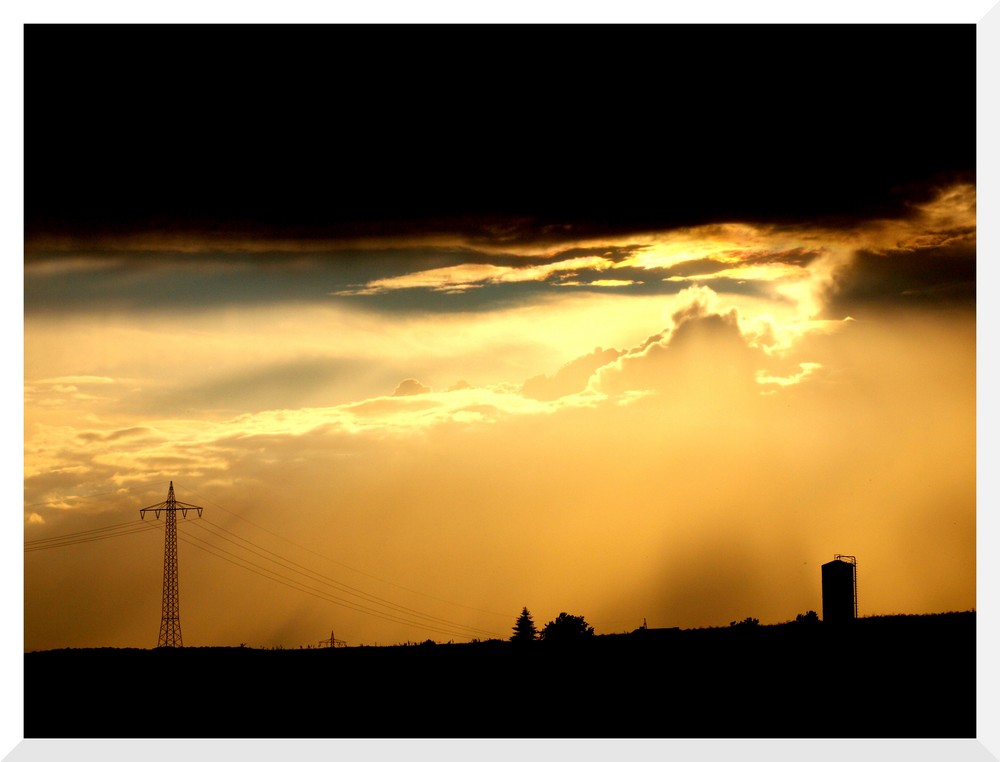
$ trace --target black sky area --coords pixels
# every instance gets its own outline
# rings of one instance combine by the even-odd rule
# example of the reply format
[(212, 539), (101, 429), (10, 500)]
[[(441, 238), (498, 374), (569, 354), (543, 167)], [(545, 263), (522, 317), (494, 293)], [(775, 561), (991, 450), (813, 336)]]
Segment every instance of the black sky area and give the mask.
[(25, 237), (171, 231), (311, 237), (455, 232), (475, 237), (574, 238), (720, 221), (816, 222), (901, 215), (935, 183), (975, 179), (975, 24), (959, 25), (397, 25), (75, 26), (25, 25)]

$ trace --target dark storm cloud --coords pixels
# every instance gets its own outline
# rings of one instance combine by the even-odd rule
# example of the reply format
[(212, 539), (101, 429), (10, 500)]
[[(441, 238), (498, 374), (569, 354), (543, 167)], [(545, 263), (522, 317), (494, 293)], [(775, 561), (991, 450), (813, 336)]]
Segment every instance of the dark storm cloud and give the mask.
[(747, 264), (783, 263), (805, 267), (812, 263), (818, 257), (823, 253), (814, 249), (800, 248), (788, 250), (777, 250), (753, 252), (742, 257), (742, 263)]
[[(661, 278), (656, 276), (655, 271), (645, 270), (629, 275), (630, 267), (620, 271), (616, 270), (611, 273), (582, 272), (573, 279), (572, 288), (577, 291), (583, 291), (591, 293), (605, 293), (626, 294), (633, 296), (666, 295), (674, 294), (683, 289), (687, 284), (666, 282)], [(609, 286), (598, 282), (609, 279), (621, 281), (620, 285)]]
[(447, 247), (324, 252), (219, 250), (135, 249), (103, 251), (97, 246), (78, 249), (34, 250), (25, 259), (25, 313), (74, 310), (161, 310), (222, 307), (231, 304), (329, 300), (330, 291), (346, 288), (373, 277), (395, 277), (419, 270), (485, 260), (485, 254)]
[[(624, 281), (631, 281), (633, 291), (644, 293), (676, 293), (678, 289), (672, 286), (664, 287), (664, 280), (672, 278), (698, 278), (739, 268), (745, 268), (755, 265), (780, 264), (789, 266), (806, 267), (822, 254), (818, 251), (802, 248), (786, 250), (735, 250), (731, 252), (721, 251), (716, 256), (688, 260), (675, 265), (659, 267), (650, 264), (643, 267), (618, 265), (611, 271), (591, 270), (577, 273), (573, 280), (582, 285), (612, 278)], [(617, 247), (617, 251), (605, 253), (605, 257), (611, 261), (620, 262), (627, 254), (639, 252), (645, 247), (637, 245), (628, 247)], [(727, 291), (726, 281), (733, 278), (720, 278), (712, 282), (721, 286), (721, 290)], [(599, 250), (576, 249), (582, 252), (594, 252)]]
[[(640, 244), (631, 244), (627, 245), (589, 246), (576, 246), (557, 250), (542, 260), (546, 263), (553, 262), (561, 262), (593, 256), (599, 256), (610, 262), (618, 263), (623, 261), (633, 254), (645, 248)], [(515, 263), (524, 265), (524, 258), (520, 257)], [(539, 260), (532, 260), (531, 264), (537, 264)]]
[[(318, 250), (291, 249), (248, 251), (237, 241), (228, 242), (229, 249), (193, 240), (188, 247), (159, 249), (136, 247), (123, 242), (104, 249), (98, 242), (79, 246), (69, 243), (30, 246), (25, 257), (24, 314), (74, 312), (211, 310), (233, 305), (292, 303), (330, 303), (336, 299), (355, 308), (400, 311), (479, 311), (504, 307), (521, 299), (547, 294), (567, 271), (559, 271), (545, 280), (506, 283), (448, 295), (445, 300), (422, 289), (399, 289), (378, 293), (361, 293), (371, 281), (469, 264), (520, 269), (596, 256), (611, 262), (620, 262), (640, 246), (569, 247), (541, 257), (481, 251), (470, 247), (428, 245), (364, 249), (320, 246)], [(678, 289), (647, 270), (620, 267), (614, 277), (633, 281), (630, 293), (675, 293)], [(608, 277), (600, 272), (579, 270), (573, 278), (579, 288), (586, 288), (593, 281)]]
[(976, 301), (976, 247), (974, 242), (958, 241), (943, 246), (896, 253), (858, 251), (852, 266), (842, 273), (824, 311), (823, 317), (841, 318), (846, 315), (857, 316), (867, 309), (891, 306), (934, 306), (974, 308)]
[[(905, 216), (935, 177), (975, 176), (975, 24), (963, 25), (768, 25), (516, 26), (499, 33), (475, 25), (394, 28), (392, 73), (359, 64), (385, 45), (386, 29), (380, 26), (238, 27), (27, 26), (25, 32), (25, 220), (27, 238), (54, 233), (209, 231), (298, 238), (409, 235), (430, 230), (459, 232), (469, 240), (522, 242), (567, 240), (728, 220), (789, 222)], [(914, 113), (914, 105), (948, 92), (947, 107)]]
[(556, 247), (544, 255), (529, 257), (524, 254), (493, 249), (488, 251), (467, 246), (415, 242), (403, 245), (391, 241), (359, 248), (329, 240), (285, 241), (285, 248), (248, 235), (226, 236), (159, 236), (147, 233), (143, 238), (113, 237), (40, 237), (27, 242), (25, 249), (25, 263), (42, 271), (60, 273), (66, 264), (83, 259), (87, 265), (78, 269), (97, 269), (113, 272), (191, 268), (205, 271), (253, 268), (267, 274), (269, 270), (302, 269), (324, 266), (338, 270), (360, 282), (370, 277), (393, 277), (411, 272), (470, 263), (514, 267), (526, 267), (541, 262), (552, 263), (596, 255), (618, 263), (643, 247), (638, 244), (625, 245)]
[(698, 276), (714, 274), (731, 268), (733, 264), (710, 258), (688, 261), (668, 268), (664, 268), (663, 272), (666, 277), (677, 276), (675, 277), (689, 278)]
[[(557, 296), (565, 296), (570, 292), (585, 292), (597, 294), (627, 294), (631, 296), (674, 295), (689, 287), (690, 282), (667, 282), (657, 277), (650, 278), (651, 271), (645, 271), (646, 282), (636, 281), (626, 286), (610, 287), (590, 284), (589, 281), (602, 280), (599, 274), (584, 272), (579, 274), (580, 284), (570, 286), (549, 280), (488, 284), (444, 295), (421, 288), (400, 289), (372, 295), (339, 297), (349, 306), (386, 313), (483, 313), (523, 306), (534, 301), (541, 302), (553, 296), (554, 291), (558, 291)], [(725, 292), (758, 293), (753, 283), (740, 284), (724, 278), (718, 289)], [(615, 270), (612, 277), (628, 277)]]

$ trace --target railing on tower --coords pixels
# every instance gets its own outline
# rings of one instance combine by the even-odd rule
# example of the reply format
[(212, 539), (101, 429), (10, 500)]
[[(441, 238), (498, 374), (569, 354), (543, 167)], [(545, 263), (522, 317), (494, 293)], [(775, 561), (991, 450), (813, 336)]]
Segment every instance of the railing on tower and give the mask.
[(835, 560), (840, 560), (851, 564), (853, 568), (853, 584), (854, 588), (853, 592), (854, 602), (854, 618), (858, 619), (858, 592), (857, 569), (857, 561), (855, 556), (839, 554), (835, 554)]

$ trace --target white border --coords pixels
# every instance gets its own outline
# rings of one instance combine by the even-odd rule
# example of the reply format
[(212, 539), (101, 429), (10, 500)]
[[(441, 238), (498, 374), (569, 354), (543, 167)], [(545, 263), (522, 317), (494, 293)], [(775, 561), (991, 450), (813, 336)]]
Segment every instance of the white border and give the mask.
[(284, 0), (279, 3), (238, 3), (225, 0), (180, 0), (168, 3), (127, 3), (116, 0), (82, 3), (72, 0), (40, 0), (36, 2), (14, 1), (9, 4), (15, 23), (283, 23), (575, 23), (579, 24), (666, 23), (875, 23), (978, 23), (996, 3), (992, 0), (950, 0), (946, 2), (923, 0), (843, 0), (825, 5), (776, 0), (749, 3), (738, 0), (715, 0), (699, 3), (674, 3), (643, 0), (508, 0), (504, 2), (461, 2), (457, 0), (427, 0), (418, 4), (409, 0), (369, 0), (365, 2), (323, 2), (319, 0)]
[[(3, 391), (10, 408), (2, 418), (6, 434), (2, 459), (7, 475), (4, 484), (17, 485), (23, 499), (24, 472), (23, 463), (23, 182), (23, 42), (21, 26), (6, 20), (0, 30), (0, 74), (3, 78), (4, 117), (0, 124), (5, 138), (0, 172), (4, 185), (4, 195), (0, 210), (3, 217), (3, 259), (5, 266), (0, 284), (4, 292), (0, 302), (4, 311), (2, 324), (5, 328)], [(11, 504), (3, 513), (3, 525), (0, 529), (0, 557), (4, 566), (0, 575), (3, 618), (0, 627), (0, 717), (0, 754), (23, 738), (23, 513)]]
[[(997, 142), (986, 137), (999, 135), (996, 72), (1000, 71), (1000, 12), (992, 0), (938, 2), (857, 0), (819, 7), (811, 3), (771, 2), (749, 4), (736, 1), (673, 5), (644, 2), (545, 2), (526, 0), (496, 4), (377, 2), (356, 5), (286, 1), (279, 4), (237, 5), (181, 0), (157, 8), (147, 4), (57, 2), (5, 3), (0, 45), (5, 99), (3, 178), (7, 187), (3, 206), (5, 261), (15, 271), (3, 279), (5, 322), (9, 329), (7, 352), (18, 351), (16, 362), (7, 362), (6, 388), (12, 409), (3, 419), (9, 439), (4, 461), (9, 470), (6, 484), (23, 484), (23, 23), (174, 23), (227, 22), (256, 23), (464, 22), (683, 23), (717, 22), (738, 23), (978, 23), (978, 250), (988, 254), (977, 258), (977, 283), (990, 283), (990, 261), (1000, 248), (994, 220), (998, 219)], [(295, 760), (328, 759), (334, 756), (447, 760), (549, 758), (561, 753), (602, 760), (622, 753), (679, 753), (682, 759), (719, 757), (769, 760), (841, 760), (847, 755), (856, 760), (910, 759), (991, 760), (1000, 750), (997, 638), (998, 620), (995, 604), (997, 518), (989, 511), (979, 509), (977, 526), (978, 644), (977, 739), (968, 741), (902, 740), (855, 741), (847, 740), (656, 740), (586, 741), (511, 739), (482, 741), (283, 740), (116, 740), (70, 741), (23, 739), (23, 528), (21, 512), (8, 506), (3, 529), (3, 623), (0, 627), (0, 750), (10, 762), (57, 759), (136, 760), (213, 759), (224, 753), (249, 761), (291, 756)], [(995, 410), (989, 399), (999, 387), (995, 365), (996, 301), (977, 297), (978, 365), (978, 506), (991, 506), (997, 489), (989, 464), (996, 465)], [(54, 697), (54, 711), (72, 711)]]
[(996, 330), (998, 317), (997, 300), (982, 289), (983, 284), (989, 286), (997, 272), (995, 253), (1000, 245), (997, 222), (1000, 209), (1000, 162), (996, 141), (988, 138), (1000, 134), (1000, 110), (997, 92), (1000, 60), (1000, 5), (996, 5), (977, 25), (977, 252), (977, 296), (977, 670), (977, 739), (996, 756), (1000, 754), (1000, 662), (996, 650), (1000, 619), (996, 606), (1000, 563), (997, 558), (998, 521), (995, 506), (997, 492), (996, 391), (998, 387)]

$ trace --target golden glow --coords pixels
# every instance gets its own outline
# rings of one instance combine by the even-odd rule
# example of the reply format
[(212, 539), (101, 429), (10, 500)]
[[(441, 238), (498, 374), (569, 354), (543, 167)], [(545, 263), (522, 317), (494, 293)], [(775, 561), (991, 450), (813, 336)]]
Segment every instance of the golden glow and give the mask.
[(798, 266), (778, 262), (769, 264), (750, 265), (726, 269), (711, 273), (685, 276), (670, 276), (664, 280), (671, 282), (694, 282), (721, 279), (727, 279), (741, 282), (750, 281), (795, 281), (809, 276)]
[(800, 372), (790, 376), (783, 377), (770, 375), (763, 371), (758, 371), (756, 375), (756, 380), (758, 384), (772, 384), (784, 387), (793, 385), (801, 382), (822, 367), (819, 363), (805, 363), (799, 363)]
[(342, 292), (346, 294), (373, 294), (397, 289), (424, 288), (442, 292), (455, 292), (492, 284), (512, 283), (532, 281), (542, 281), (557, 273), (570, 273), (581, 270), (606, 270), (612, 265), (602, 257), (590, 256), (576, 258), (539, 265), (519, 267), (508, 267), (486, 264), (468, 264), (422, 271), (406, 275), (372, 281), (363, 288)]
[(616, 279), (598, 279), (588, 282), (562, 280), (555, 284), (561, 286), (613, 288), (620, 288), (635, 285), (637, 281)]
[(751, 251), (763, 243), (761, 231), (753, 226), (742, 224), (724, 224), (703, 226), (638, 237), (629, 240), (643, 247), (620, 262), (619, 267), (637, 267), (643, 269), (664, 269), (688, 262), (703, 259), (734, 260), (733, 253)]
[[(24, 328), (24, 527), (26, 540), (133, 518), (137, 509), (161, 499), (160, 482), (175, 479), (179, 498), (214, 509), (213, 520), (239, 532), (243, 518), (267, 529), (249, 537), (295, 559), (354, 587), (506, 636), (523, 604), (543, 623), (563, 611), (582, 614), (601, 632), (629, 631), (648, 618), (650, 626), (719, 626), (749, 614), (771, 624), (819, 607), (819, 566), (837, 552), (856, 554), (865, 565), (862, 613), (919, 613), (975, 607), (975, 315), (971, 309), (876, 304), (856, 319), (824, 310), (859, 264), (858, 250), (907, 257), (907, 251), (975, 242), (975, 189), (956, 188), (903, 222), (876, 221), (847, 230), (721, 225), (589, 243), (590, 254), (561, 261), (532, 252), (521, 267), (479, 262), (388, 277), (370, 272), (350, 297), (151, 312), (27, 312)], [(25, 647), (149, 646), (159, 620), (162, 535), (25, 554)], [(186, 643), (299, 646), (336, 632), (353, 644), (441, 637), (299, 594), (181, 544)], [(532, 281), (565, 288), (538, 289), (528, 301), (487, 303), (460, 313), (432, 307), (507, 286)], [(378, 310), (401, 289), (434, 294), (420, 309)], [(52, 619), (53, 600), (73, 607), (77, 641), (70, 642)], [(532, 379), (550, 383), (542, 400), (525, 393)], [(87, 267), (83, 258), (66, 260), (67, 274)], [(129, 601), (109, 617), (103, 600)], [(702, 270), (667, 270), (697, 260)], [(667, 289), (650, 296), (640, 285)]]

